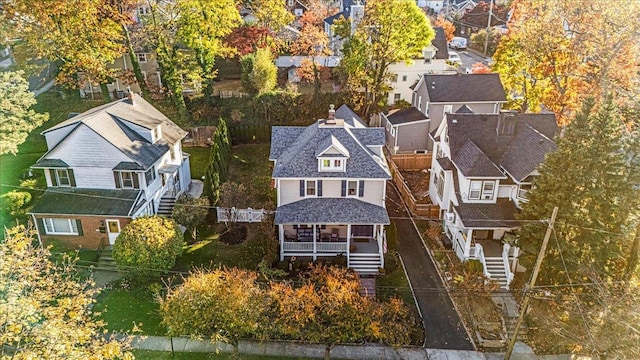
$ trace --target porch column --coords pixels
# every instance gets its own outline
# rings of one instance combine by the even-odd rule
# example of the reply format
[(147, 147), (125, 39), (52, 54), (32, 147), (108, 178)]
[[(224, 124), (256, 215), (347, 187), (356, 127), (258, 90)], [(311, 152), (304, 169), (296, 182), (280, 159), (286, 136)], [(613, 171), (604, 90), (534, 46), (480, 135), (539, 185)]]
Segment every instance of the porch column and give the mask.
[(346, 251), (347, 257), (347, 267), (349, 267), (350, 259), (350, 241), (351, 225), (349, 224), (347, 224), (347, 233), (346, 237), (347, 241)]
[(280, 252), (280, 261), (283, 261), (284, 259), (284, 244), (283, 246), (284, 238), (284, 227), (281, 223), (279, 226), (278, 224), (279, 230), (279, 234)]
[(471, 242), (472, 238), (473, 231), (474, 230), (470, 229), (468, 230), (467, 231), (467, 235), (465, 240), (464, 249), (464, 257), (465, 259), (469, 257), (470, 255)]
[(314, 261), (317, 260), (317, 234), (316, 232), (317, 228), (317, 224), (312, 224), (313, 228), (313, 259)]

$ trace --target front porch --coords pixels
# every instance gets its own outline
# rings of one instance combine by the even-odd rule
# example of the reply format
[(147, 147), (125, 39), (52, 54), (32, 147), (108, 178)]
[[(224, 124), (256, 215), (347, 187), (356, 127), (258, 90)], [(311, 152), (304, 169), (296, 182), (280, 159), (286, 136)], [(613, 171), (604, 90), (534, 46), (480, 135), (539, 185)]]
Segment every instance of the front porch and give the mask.
[(279, 224), (280, 256), (282, 261), (287, 257), (311, 257), (314, 261), (321, 257), (344, 255), (347, 259), (347, 266), (353, 268), (360, 273), (377, 273), (378, 269), (384, 267), (384, 255), (385, 243), (384, 225), (380, 224), (368, 225), (357, 225), (345, 224), (341, 225), (329, 224)]

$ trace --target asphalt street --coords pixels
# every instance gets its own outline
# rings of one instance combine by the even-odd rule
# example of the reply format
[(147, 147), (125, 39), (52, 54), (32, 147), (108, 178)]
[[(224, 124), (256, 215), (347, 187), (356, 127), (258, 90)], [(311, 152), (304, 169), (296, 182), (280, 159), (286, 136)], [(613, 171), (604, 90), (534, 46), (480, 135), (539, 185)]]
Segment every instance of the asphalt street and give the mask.
[(468, 350), (474, 350), (474, 347), (450, 298), (436, 269), (434, 262), (429, 255), (394, 186), (389, 182), (387, 188), (387, 210), (392, 221), (397, 226), (398, 251), (405, 265), (409, 280), (416, 296), (417, 304), (422, 314), (426, 340), (425, 347), (430, 348)]

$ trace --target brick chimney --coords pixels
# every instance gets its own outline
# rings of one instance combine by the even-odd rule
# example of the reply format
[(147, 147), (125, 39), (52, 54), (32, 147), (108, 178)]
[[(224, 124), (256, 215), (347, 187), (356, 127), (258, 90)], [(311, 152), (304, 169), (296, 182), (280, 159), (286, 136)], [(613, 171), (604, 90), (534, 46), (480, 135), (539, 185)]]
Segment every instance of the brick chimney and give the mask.
[(127, 92), (128, 90), (127, 98), (132, 106), (133, 104), (134, 106), (133, 93), (131, 89), (130, 86), (127, 86)]

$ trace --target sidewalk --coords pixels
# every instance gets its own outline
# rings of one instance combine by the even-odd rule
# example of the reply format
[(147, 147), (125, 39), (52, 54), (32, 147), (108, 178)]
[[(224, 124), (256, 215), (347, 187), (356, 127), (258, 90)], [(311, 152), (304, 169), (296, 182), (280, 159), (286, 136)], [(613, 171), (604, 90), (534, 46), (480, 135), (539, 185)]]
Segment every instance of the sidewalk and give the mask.
[[(417, 347), (404, 347), (396, 348), (375, 344), (367, 344), (363, 345), (335, 345), (330, 352), (332, 359), (372, 360), (370, 359), (389, 360), (497, 360), (504, 359), (504, 353), (485, 353), (474, 351), (433, 349)], [(229, 344), (204, 340), (197, 340), (183, 337), (135, 336), (132, 342), (132, 347), (136, 349), (183, 352), (198, 352), (205, 353), (214, 352), (233, 353), (233, 347)], [(256, 341), (240, 340), (238, 348), (240, 354), (285, 357), (324, 358), (325, 346), (320, 344), (305, 344), (293, 342), (277, 341), (268, 341), (260, 342)], [(572, 355), (550, 355), (538, 356), (532, 353), (529, 347), (517, 342), (511, 360), (559, 360), (572, 359)]]

